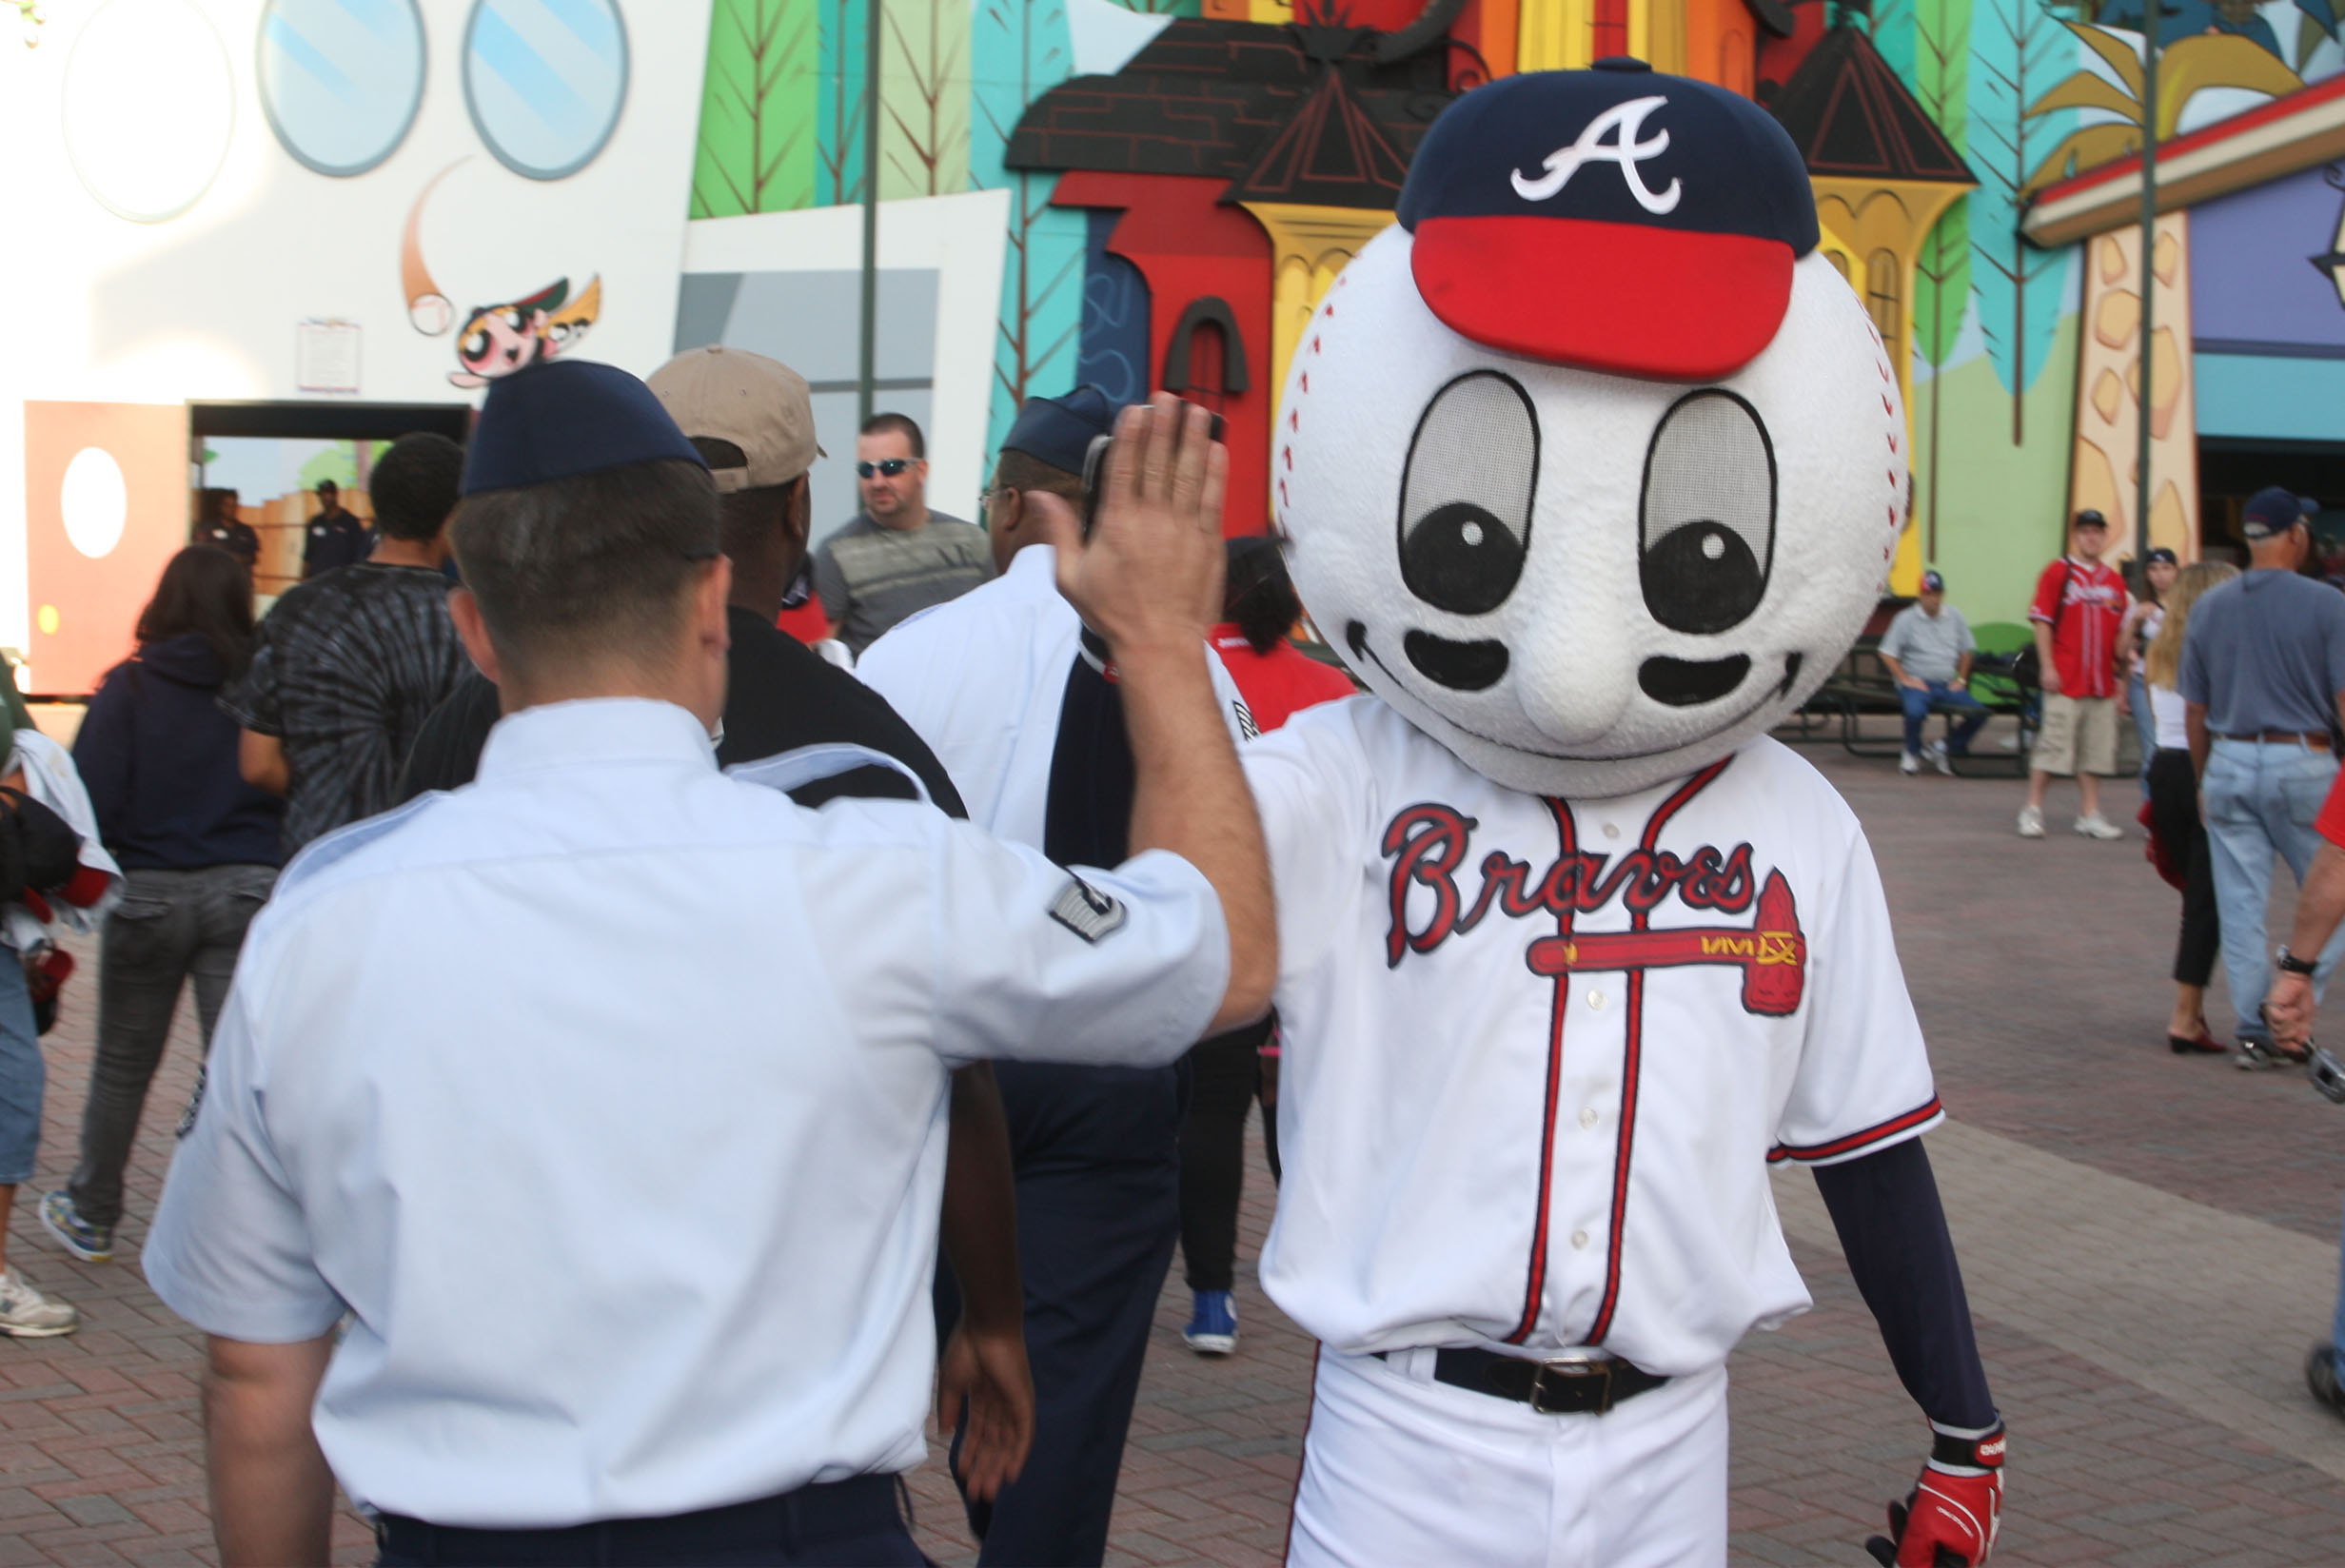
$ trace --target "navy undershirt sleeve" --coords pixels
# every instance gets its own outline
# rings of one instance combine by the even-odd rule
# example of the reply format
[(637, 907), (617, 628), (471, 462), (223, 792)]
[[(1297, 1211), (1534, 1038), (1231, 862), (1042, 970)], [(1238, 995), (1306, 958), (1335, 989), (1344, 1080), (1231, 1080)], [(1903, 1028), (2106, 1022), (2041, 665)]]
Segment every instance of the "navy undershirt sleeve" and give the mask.
[(1913, 1138), (1856, 1160), (1814, 1168), (1817, 1186), (1832, 1218), (1850, 1270), (1882, 1332), (1886, 1349), (1905, 1389), (1929, 1419), (1946, 1426), (1980, 1430), (1998, 1420), (1977, 1346), (1961, 1273), (1931, 1167), (1920, 1138)]

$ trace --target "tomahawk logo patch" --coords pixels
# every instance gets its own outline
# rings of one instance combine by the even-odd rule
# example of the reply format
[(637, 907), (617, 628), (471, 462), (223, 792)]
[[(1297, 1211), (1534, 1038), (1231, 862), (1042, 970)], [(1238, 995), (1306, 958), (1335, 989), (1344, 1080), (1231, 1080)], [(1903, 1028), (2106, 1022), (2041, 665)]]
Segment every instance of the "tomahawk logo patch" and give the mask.
[(1094, 888), (1078, 876), (1072, 878), (1051, 906), (1050, 916), (1088, 943), (1095, 944), (1126, 925), (1129, 912), (1121, 901)]

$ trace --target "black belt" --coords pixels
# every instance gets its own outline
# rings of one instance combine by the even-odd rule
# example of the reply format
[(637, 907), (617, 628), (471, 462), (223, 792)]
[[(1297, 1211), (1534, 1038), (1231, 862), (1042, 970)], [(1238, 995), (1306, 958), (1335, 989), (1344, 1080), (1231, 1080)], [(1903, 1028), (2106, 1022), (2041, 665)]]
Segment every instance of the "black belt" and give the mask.
[(443, 1526), (399, 1515), (382, 1514), (375, 1522), (378, 1543), (389, 1555), (421, 1563), (449, 1565), (560, 1564), (651, 1564), (712, 1559), (712, 1549), (725, 1560), (739, 1560), (739, 1546), (745, 1541), (795, 1550), (821, 1540), (870, 1535), (902, 1526), (897, 1476), (868, 1475), (835, 1483), (811, 1484), (769, 1498), (674, 1516), (628, 1519), (542, 1529), (488, 1529)]
[[(1446, 1348), (1435, 1352), (1435, 1381), (1477, 1393), (1528, 1404), (1540, 1414), (1603, 1414), (1623, 1401), (1663, 1385), (1670, 1380), (1614, 1357), (1540, 1362), (1473, 1348)], [(1379, 1353), (1380, 1360), (1406, 1352)]]

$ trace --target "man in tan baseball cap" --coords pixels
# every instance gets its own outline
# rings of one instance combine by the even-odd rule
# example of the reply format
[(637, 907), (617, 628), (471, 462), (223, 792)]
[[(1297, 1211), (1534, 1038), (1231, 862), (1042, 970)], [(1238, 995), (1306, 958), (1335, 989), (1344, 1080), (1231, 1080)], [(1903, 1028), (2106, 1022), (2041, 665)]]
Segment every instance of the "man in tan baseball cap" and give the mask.
[(767, 626), (778, 617), (786, 590), (806, 556), (811, 516), (809, 474), (815, 460), (825, 455), (817, 441), (808, 382), (777, 360), (743, 350), (710, 345), (680, 353), (654, 373), (647, 383), (711, 467), (721, 500), (724, 553), (733, 560), (735, 605), (762, 612), (770, 605)]

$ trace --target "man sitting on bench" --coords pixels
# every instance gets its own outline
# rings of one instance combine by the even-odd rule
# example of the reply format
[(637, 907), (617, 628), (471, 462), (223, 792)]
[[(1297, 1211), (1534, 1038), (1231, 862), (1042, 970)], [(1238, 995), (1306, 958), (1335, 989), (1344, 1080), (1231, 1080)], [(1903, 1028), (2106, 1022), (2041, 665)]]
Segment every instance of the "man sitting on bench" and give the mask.
[(1968, 693), (1968, 682), (1976, 643), (1961, 611), (1944, 603), (1944, 583), (1940, 572), (1923, 572), (1919, 599), (1897, 614), (1878, 646), (1878, 655), (1898, 685), (1903, 718), (1903, 751), (1899, 771), (1909, 775), (1918, 772), (1922, 761), (1924, 720), (1933, 710), (1947, 715), (1947, 737), (1929, 749), (1929, 757), (1941, 773), (1952, 774), (1952, 757), (1966, 755), (1971, 741), (1989, 717), (1989, 711)]

